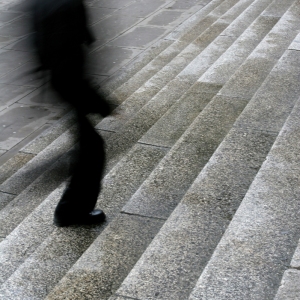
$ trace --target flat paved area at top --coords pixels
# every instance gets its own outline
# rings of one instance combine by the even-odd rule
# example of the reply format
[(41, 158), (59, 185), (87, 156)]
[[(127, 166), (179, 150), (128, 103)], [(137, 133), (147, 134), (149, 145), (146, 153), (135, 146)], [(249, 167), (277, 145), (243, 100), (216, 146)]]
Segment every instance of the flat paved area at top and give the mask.
[[(0, 165), (13, 156), (16, 152), (59, 119), (70, 109), (58, 99), (45, 80), (40, 78), (35, 74), (27, 74), (35, 67), (34, 58), (30, 45), (31, 31), (28, 25), (30, 17), (26, 2), (18, 0), (14, 1), (2, 0), (0, 4), (0, 149)], [(204, 6), (197, 0), (99, 0), (85, 0), (87, 6), (90, 26), (94, 33), (96, 40), (89, 51), (89, 57), (87, 65), (87, 70), (96, 86), (116, 73), (139, 55), (151, 47), (154, 43), (163, 38), (185, 20)]]

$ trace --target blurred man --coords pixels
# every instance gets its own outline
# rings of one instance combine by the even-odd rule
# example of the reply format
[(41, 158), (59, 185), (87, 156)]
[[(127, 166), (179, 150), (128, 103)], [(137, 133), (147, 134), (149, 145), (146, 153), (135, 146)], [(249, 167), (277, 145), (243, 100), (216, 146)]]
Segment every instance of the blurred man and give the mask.
[(92, 224), (101, 222), (105, 220), (105, 213), (98, 209), (94, 209), (100, 189), (100, 182), (105, 161), (104, 143), (86, 117), (87, 113), (98, 113), (105, 117), (110, 113), (110, 109), (104, 98), (93, 89), (84, 77), (84, 60), (83, 43), (88, 45), (93, 42), (93, 38), (88, 28), (84, 4), (81, 0), (34, 0), (32, 12), (34, 32), (34, 45), (41, 69), (50, 71), (51, 84), (54, 89), (64, 100), (73, 105), (77, 115), (79, 127), (79, 154), (71, 180), (56, 208), (54, 215), (54, 223), (58, 226), (66, 226), (74, 224)]

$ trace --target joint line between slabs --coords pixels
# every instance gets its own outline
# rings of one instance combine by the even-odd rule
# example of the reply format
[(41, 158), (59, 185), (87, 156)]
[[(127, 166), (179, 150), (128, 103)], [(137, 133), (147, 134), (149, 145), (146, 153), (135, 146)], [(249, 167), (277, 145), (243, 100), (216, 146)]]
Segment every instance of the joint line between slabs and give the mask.
[(115, 131), (104, 129), (97, 128), (95, 127), (96, 130), (101, 132), (101, 131), (105, 132), (116, 133), (116, 131)]
[(137, 142), (139, 144), (149, 146), (160, 148), (169, 150), (172, 148), (170, 147), (164, 146), (151, 144), (143, 142), (139, 142), (141, 141)]
[(168, 219), (166, 218), (155, 217), (151, 216), (143, 215), (132, 213), (122, 211), (119, 213), (124, 214), (131, 216), (136, 216), (146, 218), (160, 220), (166, 221)]
[(0, 190), (0, 192), (6, 194), (14, 196), (17, 196), (17, 194), (15, 194), (7, 192)]

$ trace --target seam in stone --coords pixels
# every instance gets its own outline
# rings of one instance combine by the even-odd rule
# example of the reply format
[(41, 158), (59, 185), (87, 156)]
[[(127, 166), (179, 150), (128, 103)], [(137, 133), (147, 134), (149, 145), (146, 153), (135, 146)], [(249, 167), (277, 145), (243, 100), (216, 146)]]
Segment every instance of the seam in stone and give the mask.
[(20, 150), (19, 153), (27, 154), (38, 155), (36, 153), (30, 152), (28, 150), (28, 152), (25, 150)]
[(164, 146), (152, 144), (147, 143), (138, 141), (137, 144), (146, 145), (146, 146), (150, 146), (154, 147), (159, 148), (170, 150), (172, 148), (170, 147)]
[(0, 190), (0, 192), (6, 194), (14, 196), (17, 196), (17, 194), (15, 194), (7, 192)]
[(121, 297), (126, 299), (137, 300), (141, 300), (137, 298), (127, 297), (129, 296), (124, 296), (120, 294), (116, 294), (118, 293), (114, 294), (119, 297)]
[(116, 133), (116, 131), (109, 130), (105, 129), (95, 128), (97, 131), (101, 131), (113, 133)]
[(163, 218), (150, 216), (138, 214), (132, 213), (122, 211), (119, 213), (124, 214), (131, 216), (136, 216), (140, 217), (153, 219), (166, 221), (167, 219), (168, 218)]
[(286, 51), (294, 51), (299, 52), (300, 50), (298, 49), (289, 49)]
[(299, 270), (300, 272), (300, 267), (292, 267), (291, 265), (290, 269), (297, 270)]
[(231, 128), (238, 130), (246, 131), (251, 132), (263, 133), (272, 135), (277, 136), (279, 135), (279, 132), (268, 130), (264, 130), (257, 128), (252, 128), (247, 126), (233, 125), (233, 127)]
[(238, 99), (242, 100), (247, 101), (249, 102), (252, 98), (249, 97), (249, 98), (237, 96), (230, 96), (222, 94), (221, 95), (222, 91), (222, 88), (226, 85), (222, 85), (224, 86), (218, 91), (220, 92), (217, 92), (216, 96), (220, 96), (224, 98), (231, 99)]

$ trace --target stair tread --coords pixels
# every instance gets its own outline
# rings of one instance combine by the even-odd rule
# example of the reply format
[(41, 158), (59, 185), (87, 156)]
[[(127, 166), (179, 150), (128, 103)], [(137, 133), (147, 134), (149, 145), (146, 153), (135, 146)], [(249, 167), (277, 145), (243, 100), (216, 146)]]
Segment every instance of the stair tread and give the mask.
[[(243, 128), (235, 127), (223, 142), (198, 177), (171, 216), (116, 293), (127, 297), (157, 299), (185, 299), (184, 290), (190, 290), (202, 271), (222, 236), (231, 218), (251, 183), (260, 166), (276, 138), (276, 130), (270, 132), (256, 129), (254, 126), (249, 128)], [(286, 76), (292, 66), (296, 66), (300, 56), (296, 53), (292, 55), (287, 53), (279, 63), (278, 67), (273, 70), (279, 73), (284, 69), (279, 64), (285, 65)], [(289, 85), (294, 80), (293, 87), (297, 87), (296, 80), (300, 73), (293, 67), (293, 75), (285, 78), (290, 78), (291, 82), (281, 82), (281, 88)], [(268, 79), (254, 98), (259, 101), (267, 84)], [(269, 92), (274, 95), (279, 92), (273, 87), (278, 84), (277, 80), (272, 88), (268, 87)], [(292, 87), (291, 96), (296, 101), (296, 96)], [(240, 140), (244, 140), (245, 148), (238, 141), (238, 136)], [(275, 77), (270, 75), (269, 79), (271, 83)], [(236, 189), (241, 185), (241, 190)], [(159, 290), (159, 296), (155, 295)], [(298, 86), (298, 97), (300, 91)]]

